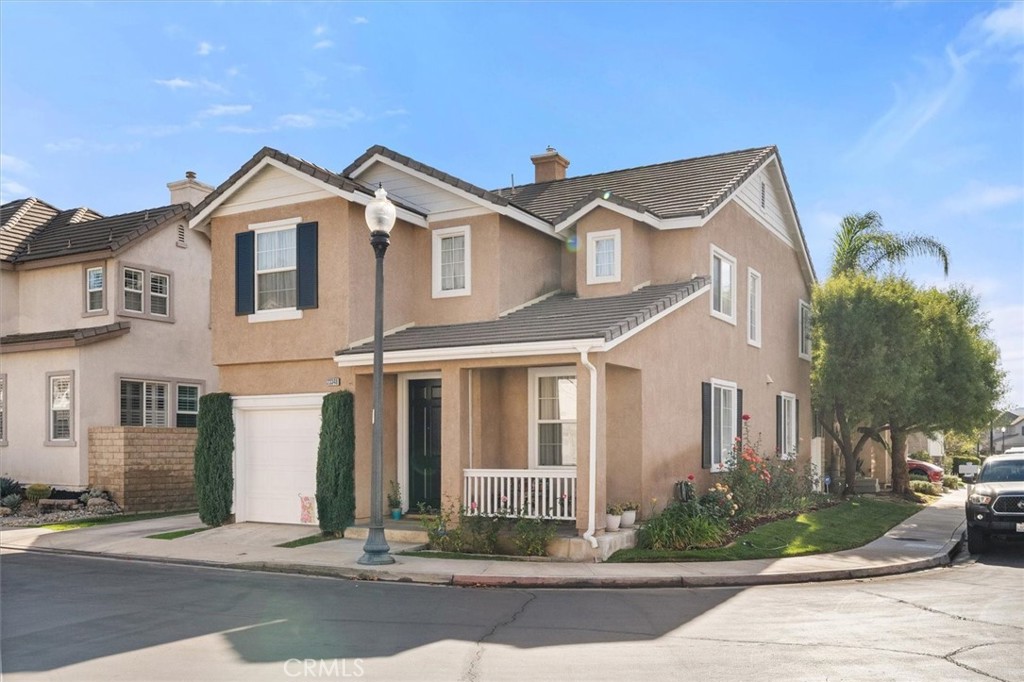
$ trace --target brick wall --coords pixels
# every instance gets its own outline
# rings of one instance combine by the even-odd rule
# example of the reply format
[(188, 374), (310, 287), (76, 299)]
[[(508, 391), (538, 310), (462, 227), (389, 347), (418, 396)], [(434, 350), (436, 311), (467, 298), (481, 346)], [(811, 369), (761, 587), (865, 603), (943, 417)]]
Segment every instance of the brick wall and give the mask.
[(109, 491), (116, 502), (127, 512), (190, 509), (197, 508), (194, 486), (194, 451), (196, 440), (196, 428), (112, 427), (94, 427), (89, 429), (89, 480), (91, 486)]

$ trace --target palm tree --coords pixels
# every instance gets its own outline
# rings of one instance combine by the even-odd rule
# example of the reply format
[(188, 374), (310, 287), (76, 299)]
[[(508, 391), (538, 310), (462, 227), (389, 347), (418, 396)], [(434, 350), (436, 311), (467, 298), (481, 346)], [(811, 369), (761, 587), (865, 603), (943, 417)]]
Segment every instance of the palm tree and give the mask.
[(850, 214), (843, 218), (835, 238), (831, 275), (854, 272), (874, 273), (882, 267), (898, 265), (910, 256), (927, 255), (936, 257), (943, 264), (944, 274), (948, 275), (949, 258), (947, 248), (935, 239), (919, 235), (898, 235), (883, 229), (882, 219), (877, 212), (871, 211), (863, 214)]

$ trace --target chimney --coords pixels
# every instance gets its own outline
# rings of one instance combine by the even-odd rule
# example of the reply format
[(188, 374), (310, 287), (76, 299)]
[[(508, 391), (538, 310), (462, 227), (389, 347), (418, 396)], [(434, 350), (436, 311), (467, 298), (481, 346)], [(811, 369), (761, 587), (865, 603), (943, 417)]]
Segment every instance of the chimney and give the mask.
[(538, 183), (565, 179), (566, 175), (566, 170), (570, 162), (553, 148), (549, 146), (544, 153), (531, 156), (531, 160), (535, 166), (535, 182)]
[(188, 203), (194, 206), (198, 205), (206, 196), (212, 192), (215, 188), (197, 180), (195, 171), (186, 171), (184, 180), (174, 181), (166, 185), (170, 191), (170, 204)]

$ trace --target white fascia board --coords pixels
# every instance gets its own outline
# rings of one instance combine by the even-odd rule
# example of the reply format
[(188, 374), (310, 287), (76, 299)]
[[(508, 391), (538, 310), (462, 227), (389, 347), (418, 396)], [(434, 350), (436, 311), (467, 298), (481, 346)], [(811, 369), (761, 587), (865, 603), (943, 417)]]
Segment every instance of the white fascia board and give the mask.
[(359, 166), (350, 176), (355, 178), (375, 163), (380, 163), (400, 171), (474, 204), (485, 207), (494, 212), (507, 216), (536, 229), (550, 236), (565, 240), (549, 223), (519, 209), (512, 206), (501, 206), (426, 174), (379, 154), (375, 155)]
[(698, 216), (687, 216), (665, 219), (660, 218), (651, 214), (624, 207), (613, 202), (598, 198), (585, 205), (560, 222), (555, 227), (556, 231), (560, 233), (575, 225), (583, 216), (597, 208), (605, 208), (628, 218), (639, 221), (659, 230), (688, 229), (702, 226), (709, 219)]
[[(581, 344), (590, 347), (598, 347), (605, 342), (602, 338), (519, 343), (425, 349), (385, 352), (382, 357), (385, 364), (399, 364), (432, 361), (486, 359), (489, 358), (572, 354), (576, 354)], [(335, 362), (340, 367), (369, 366), (373, 361), (373, 352), (356, 355), (335, 356)]]
[(601, 347), (590, 349), (595, 352), (607, 352), (665, 317), (675, 311), (680, 309), (684, 306), (698, 297), (710, 291), (710, 284), (708, 284), (687, 297), (650, 318), (638, 326), (600, 346)]
[(784, 191), (782, 193), (786, 208), (796, 230), (799, 241), (799, 249), (802, 255), (808, 281), (811, 285), (815, 282), (814, 271), (810, 259), (809, 251), (795, 207), (791, 200), (791, 191), (777, 155), (772, 153), (757, 170), (761, 170), (774, 162), (774, 173)]
[(309, 393), (305, 394), (276, 394), (272, 395), (232, 396), (232, 405), (234, 409), (239, 410), (297, 409), (319, 408), (326, 393)]
[[(257, 174), (266, 167), (271, 166), (317, 186), (327, 192), (351, 202), (367, 205), (373, 196), (343, 190), (320, 180), (270, 157), (265, 157), (201, 212), (188, 221), (190, 229), (198, 229), (205, 232), (206, 223), (214, 211)], [(426, 219), (422, 216), (396, 205), (396, 213), (399, 218), (408, 223), (424, 228), (428, 227)]]

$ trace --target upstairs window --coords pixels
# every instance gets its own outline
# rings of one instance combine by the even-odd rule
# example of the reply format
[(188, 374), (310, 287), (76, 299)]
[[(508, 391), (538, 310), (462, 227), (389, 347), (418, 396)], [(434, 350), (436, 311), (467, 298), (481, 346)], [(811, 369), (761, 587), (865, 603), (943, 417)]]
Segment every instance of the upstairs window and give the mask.
[(141, 314), (144, 313), (143, 296), (143, 283), (145, 276), (144, 271), (126, 267), (124, 270), (123, 287), (124, 301), (124, 310)]
[(712, 293), (711, 302), (711, 315), (733, 324), (736, 324), (735, 305), (736, 277), (736, 259), (715, 246), (711, 246), (711, 253)]
[(761, 313), (762, 291), (762, 279), (760, 273), (748, 267), (748, 309), (747, 340), (750, 345), (760, 347), (762, 339), (762, 318)]
[(155, 271), (143, 266), (133, 265), (122, 265), (121, 314), (130, 316), (171, 321), (172, 307), (172, 278), (170, 274)]
[(151, 273), (150, 278), (150, 313), (157, 316), (166, 317), (169, 313), (169, 302), (170, 280), (169, 276), (162, 274)]
[(798, 351), (799, 357), (807, 360), (811, 360), (812, 344), (812, 330), (811, 307), (806, 301), (799, 300), (799, 347)]
[(249, 322), (259, 322), (302, 318), (302, 310), (318, 307), (318, 226), (317, 222), (301, 223), (299, 217), (283, 220), (248, 225), (248, 231), (236, 234), (235, 271), (236, 315), (249, 315)]
[(588, 233), (587, 238), (587, 284), (596, 284), (621, 282), (621, 230), (611, 230)]
[(432, 293), (434, 298), (439, 298), (470, 295), (471, 291), (471, 234), (469, 225), (434, 230), (432, 236)]
[(86, 314), (99, 314), (106, 312), (105, 287), (105, 271), (103, 266), (87, 267), (85, 273), (85, 310)]

